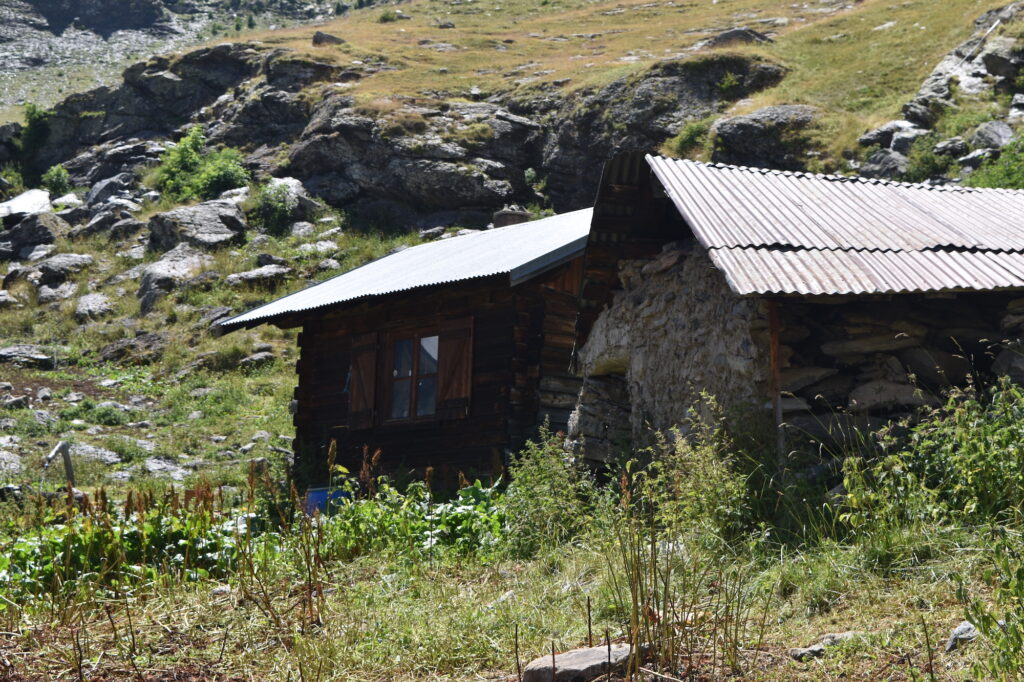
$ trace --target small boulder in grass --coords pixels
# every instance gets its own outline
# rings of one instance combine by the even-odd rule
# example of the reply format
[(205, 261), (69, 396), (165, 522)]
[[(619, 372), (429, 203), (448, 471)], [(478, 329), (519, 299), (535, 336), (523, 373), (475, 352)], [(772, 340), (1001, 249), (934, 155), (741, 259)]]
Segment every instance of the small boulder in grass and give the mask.
[(629, 644), (619, 643), (611, 645), (610, 650), (606, 645), (572, 650), (556, 655), (553, 661), (550, 655), (540, 657), (527, 665), (523, 670), (522, 682), (589, 682), (605, 675), (609, 672), (622, 669), (630, 656), (631, 648)]

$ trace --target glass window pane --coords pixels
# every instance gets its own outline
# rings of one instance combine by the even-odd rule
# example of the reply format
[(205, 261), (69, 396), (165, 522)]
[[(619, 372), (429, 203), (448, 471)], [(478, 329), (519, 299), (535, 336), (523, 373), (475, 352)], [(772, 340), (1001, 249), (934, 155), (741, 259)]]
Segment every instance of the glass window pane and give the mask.
[(409, 410), (411, 381), (405, 380), (401, 380), (392, 382), (392, 393), (390, 414), (390, 418), (394, 419), (409, 418)]
[(438, 370), (438, 336), (422, 337), (420, 343), (420, 352), (418, 374), (423, 375), (436, 374)]
[(416, 416), (427, 416), (435, 414), (436, 400), (436, 377), (420, 378), (417, 383), (417, 395)]
[(413, 344), (412, 339), (404, 339), (395, 342), (393, 349), (393, 378), (406, 378), (412, 376)]

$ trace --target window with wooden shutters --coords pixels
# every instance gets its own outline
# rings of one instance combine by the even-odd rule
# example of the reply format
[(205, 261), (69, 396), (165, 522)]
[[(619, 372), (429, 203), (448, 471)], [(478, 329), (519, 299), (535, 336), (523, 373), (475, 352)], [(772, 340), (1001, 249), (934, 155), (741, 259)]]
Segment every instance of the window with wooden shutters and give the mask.
[(469, 413), (472, 373), (473, 317), (466, 317), (446, 321), (441, 324), (439, 332), (438, 381), (436, 416), (438, 420), (448, 420), (466, 417)]
[(374, 332), (353, 337), (351, 355), (349, 425), (353, 429), (363, 429), (372, 427), (375, 420), (375, 406), (377, 371), (378, 334)]

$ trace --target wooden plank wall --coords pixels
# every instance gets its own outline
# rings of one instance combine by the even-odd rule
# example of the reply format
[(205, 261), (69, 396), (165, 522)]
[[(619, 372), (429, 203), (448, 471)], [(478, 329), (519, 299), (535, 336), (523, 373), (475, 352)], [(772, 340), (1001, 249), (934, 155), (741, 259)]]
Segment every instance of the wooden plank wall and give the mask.
[[(582, 257), (530, 282), (509, 288), (507, 275), (398, 294), (307, 319), (300, 337), (299, 386), (296, 390), (296, 481), (302, 486), (326, 482), (326, 453), (331, 437), (338, 441), (339, 462), (353, 473), (359, 472), (364, 452), (381, 451), (380, 470), (399, 476), (422, 477), (427, 466), (434, 467), (438, 486), (455, 486), (459, 475), (489, 477), (499, 474), (510, 453), (537, 434), (538, 415), (551, 413), (553, 428), (564, 429), (570, 403), (567, 395), (550, 396), (571, 391), (567, 374), (576, 309), (576, 293), (582, 272)], [(397, 327), (438, 325), (442, 319), (474, 316), (472, 388), (468, 417), (459, 420), (393, 423), (352, 431), (347, 424), (348, 396), (346, 390), (351, 336), (373, 331), (384, 333)], [(542, 400), (541, 377), (558, 378), (557, 389), (548, 390)], [(378, 354), (378, 364), (384, 365), (384, 348)]]

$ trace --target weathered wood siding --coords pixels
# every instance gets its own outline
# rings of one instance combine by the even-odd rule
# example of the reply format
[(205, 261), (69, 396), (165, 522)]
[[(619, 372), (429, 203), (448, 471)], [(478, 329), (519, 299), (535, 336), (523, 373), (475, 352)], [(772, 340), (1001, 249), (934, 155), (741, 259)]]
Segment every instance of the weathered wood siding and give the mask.
[[(550, 414), (552, 428), (564, 431), (573, 379), (568, 372), (576, 310), (576, 296), (582, 271), (582, 257), (511, 289), (506, 275), (403, 293), (333, 311), (309, 316), (300, 335), (301, 356), (297, 366), (299, 385), (295, 393), (296, 459), (295, 474), (299, 485), (320, 484), (326, 480), (327, 447), (333, 438), (338, 444), (338, 462), (356, 474), (362, 463), (364, 449), (370, 455), (380, 449), (380, 470), (400, 475), (422, 476), (426, 467), (434, 467), (438, 485), (454, 485), (460, 472), (469, 477), (498, 475), (510, 455), (536, 434), (541, 419)], [(388, 333), (395, 330), (440, 328), (446, 321), (472, 316), (472, 371), (468, 414), (464, 418), (383, 423), (379, 418), (368, 428), (352, 428), (348, 418), (352, 339), (376, 331), (381, 339), (381, 351), (377, 353), (378, 375), (382, 373), (386, 361), (383, 343)]]

